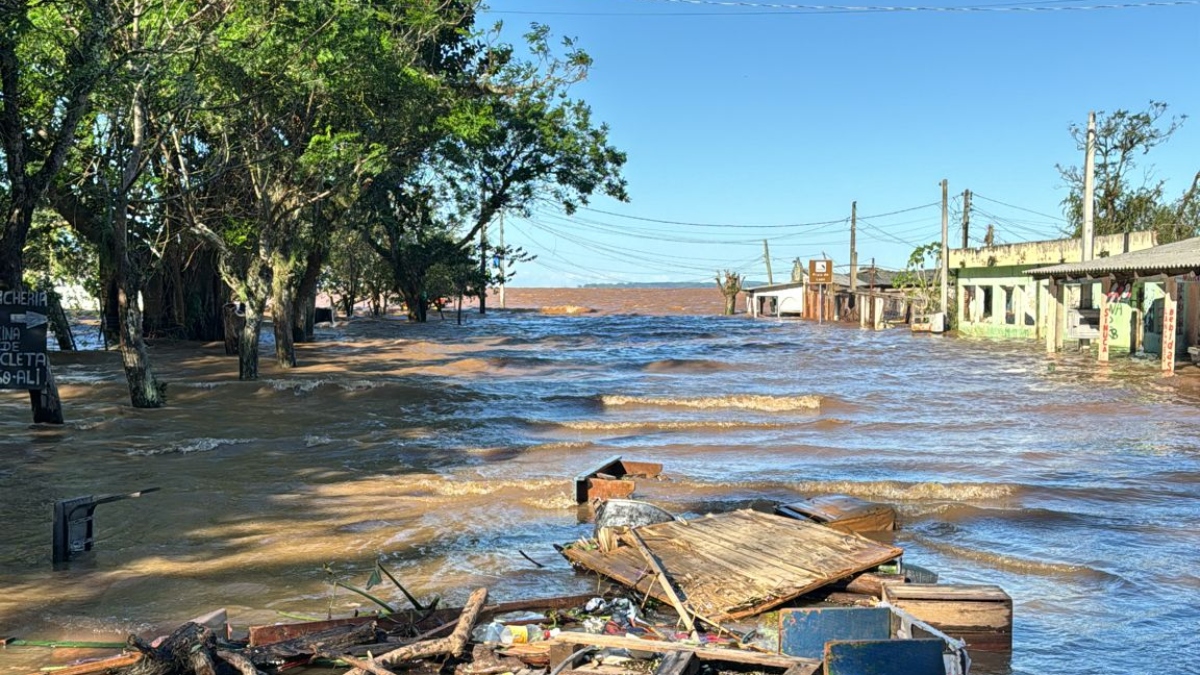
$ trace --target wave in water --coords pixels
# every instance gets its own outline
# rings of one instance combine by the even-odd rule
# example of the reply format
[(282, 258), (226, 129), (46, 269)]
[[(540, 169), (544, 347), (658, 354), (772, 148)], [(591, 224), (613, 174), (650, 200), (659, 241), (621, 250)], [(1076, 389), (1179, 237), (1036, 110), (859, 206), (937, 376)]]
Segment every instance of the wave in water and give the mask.
[(815, 395), (782, 396), (766, 395), (736, 395), (716, 397), (662, 397), (611, 395), (600, 396), (601, 403), (606, 406), (642, 406), (679, 407), (703, 409), (743, 409), (774, 412), (781, 412), (803, 410), (820, 410), (822, 397)]
[(187, 442), (175, 443), (165, 446), (146, 448), (136, 448), (127, 450), (126, 454), (130, 456), (151, 456), (178, 453), (185, 454), (210, 451), (224, 445), (234, 445), (250, 443), (253, 439), (196, 438)]
[(730, 369), (730, 365), (718, 361), (699, 359), (664, 359), (651, 362), (642, 366), (640, 370), (653, 373), (668, 373), (672, 372), (691, 373), (717, 372)]
[(780, 423), (766, 423), (735, 421), (701, 420), (693, 421), (619, 421), (577, 420), (552, 423), (557, 427), (579, 431), (614, 432), (640, 430), (684, 431), (689, 430), (716, 429), (730, 430), (737, 429), (775, 429), (788, 427), (793, 425)]

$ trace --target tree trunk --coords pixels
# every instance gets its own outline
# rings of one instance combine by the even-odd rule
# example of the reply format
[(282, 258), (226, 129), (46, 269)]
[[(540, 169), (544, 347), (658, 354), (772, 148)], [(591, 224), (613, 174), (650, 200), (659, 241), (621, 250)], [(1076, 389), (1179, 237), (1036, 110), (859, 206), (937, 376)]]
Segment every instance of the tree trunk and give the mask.
[(116, 264), (107, 260), (108, 252), (101, 250), (99, 270), (101, 294), (101, 329), (106, 349), (110, 345), (116, 345), (120, 343), (120, 333), (119, 286), (117, 280)]
[(120, 323), (120, 349), (132, 403), (135, 408), (159, 408), (166, 405), (165, 386), (157, 381), (150, 364), (142, 332), (142, 314), (137, 304), (137, 285), (126, 280), (119, 295)]
[(736, 313), (736, 308), (737, 294), (731, 296), (726, 294), (725, 299), (725, 306), (724, 315), (731, 316)]
[(293, 336), (293, 326), (292, 322), (295, 303), (294, 290), (290, 282), (289, 275), (283, 275), (276, 272), (277, 280), (273, 295), (274, 306), (272, 310), (276, 360), (280, 368), (291, 368), (296, 366), (296, 360)]
[(258, 347), (262, 317), (262, 308), (254, 306), (261, 303), (247, 302), (244, 320), (238, 346), (239, 362), (239, 380), (249, 381), (258, 379)]
[(325, 259), (324, 251), (320, 249), (309, 252), (306, 258), (305, 269), (296, 296), (293, 317), (293, 336), (295, 342), (311, 342), (314, 338), (314, 322), (318, 282), (322, 265)]

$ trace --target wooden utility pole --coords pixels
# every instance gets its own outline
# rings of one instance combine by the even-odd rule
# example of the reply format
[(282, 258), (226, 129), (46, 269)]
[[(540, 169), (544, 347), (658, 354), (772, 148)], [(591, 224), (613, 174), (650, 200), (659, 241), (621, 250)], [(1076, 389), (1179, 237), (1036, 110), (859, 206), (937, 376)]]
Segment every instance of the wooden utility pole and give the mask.
[(941, 257), (940, 309), (944, 314), (947, 310), (948, 293), (948, 180), (944, 179), (941, 183), (942, 193), (942, 234)]
[(857, 287), (857, 261), (856, 238), (856, 200), (852, 205), (850, 233), (850, 277), (849, 282), (851, 297), (853, 297)]
[(1096, 131), (1094, 112), (1089, 112), (1089, 116), (1085, 149), (1084, 194), (1082, 209), (1082, 247), (1081, 254), (1083, 263), (1093, 259), (1094, 231), (1094, 162)]
[(763, 239), (764, 249), (764, 258), (766, 266), (768, 281), (768, 285), (773, 285), (773, 278), (769, 250), (768, 239)]
[(964, 190), (963, 197), (962, 230), (962, 248), (965, 249), (969, 248), (969, 230), (971, 199), (971, 190)]

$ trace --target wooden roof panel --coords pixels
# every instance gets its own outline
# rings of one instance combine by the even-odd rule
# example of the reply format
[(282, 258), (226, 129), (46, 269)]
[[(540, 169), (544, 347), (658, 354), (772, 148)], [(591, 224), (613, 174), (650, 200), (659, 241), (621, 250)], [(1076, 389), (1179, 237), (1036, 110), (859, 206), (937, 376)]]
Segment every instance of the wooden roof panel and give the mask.
[[(901, 556), (903, 550), (817, 524), (748, 510), (743, 510), (690, 520), (664, 523), (637, 528), (648, 549), (657, 557), (691, 609), (701, 617), (716, 621), (755, 615), (818, 588)], [(575, 563), (663, 601), (669, 601), (639, 550), (632, 546), (622, 546), (608, 553), (576, 547), (565, 548), (564, 554)]]

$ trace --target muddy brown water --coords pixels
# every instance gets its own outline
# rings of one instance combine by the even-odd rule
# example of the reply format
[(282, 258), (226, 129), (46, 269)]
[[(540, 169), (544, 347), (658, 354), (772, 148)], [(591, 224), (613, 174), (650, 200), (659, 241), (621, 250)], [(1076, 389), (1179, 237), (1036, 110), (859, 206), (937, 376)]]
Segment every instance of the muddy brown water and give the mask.
[[(242, 383), (220, 344), (156, 343), (152, 362), (169, 386), (168, 409), (132, 410), (116, 353), (84, 352), (52, 356), (69, 422), (62, 428), (31, 427), (25, 395), (6, 391), (0, 398), (0, 634), (34, 639), (119, 640), (131, 632), (152, 633), (221, 606), (238, 626), (373, 608), (367, 600), (329, 585), (332, 579), (362, 586), (378, 559), (419, 595), (456, 603), (480, 585), (500, 599), (589, 592), (595, 580), (574, 573), (551, 547), (589, 533), (570, 494), (570, 477), (612, 455), (663, 462), (669, 479), (639, 484), (638, 495), (686, 515), (825, 493), (845, 493), (896, 505), (904, 526), (895, 539), (911, 562), (933, 569), (947, 582), (999, 584), (1013, 597), (1016, 615), (1012, 660), (978, 659), (976, 673), (1200, 672), (1200, 576), (1195, 569), (1200, 540), (1200, 378), (1190, 365), (1172, 380), (1160, 379), (1151, 361), (1122, 360), (1100, 370), (1086, 354), (1045, 355), (1036, 344), (915, 336), (900, 330), (870, 333), (847, 327), (721, 317), (717, 290), (508, 289), (507, 309), (414, 325), (398, 319), (360, 320), (321, 330), (318, 343), (300, 346), (298, 369), (281, 372), (265, 355), (261, 380)], [(95, 550), (64, 570), (51, 570), (51, 506), (58, 499), (149, 488), (160, 492), (98, 507)], [(22, 673), (79, 655), (33, 648), (0, 650), (0, 672)], [(404, 604), (398, 592), (381, 588), (389, 600)], [(521, 551), (547, 565), (535, 569)]]

